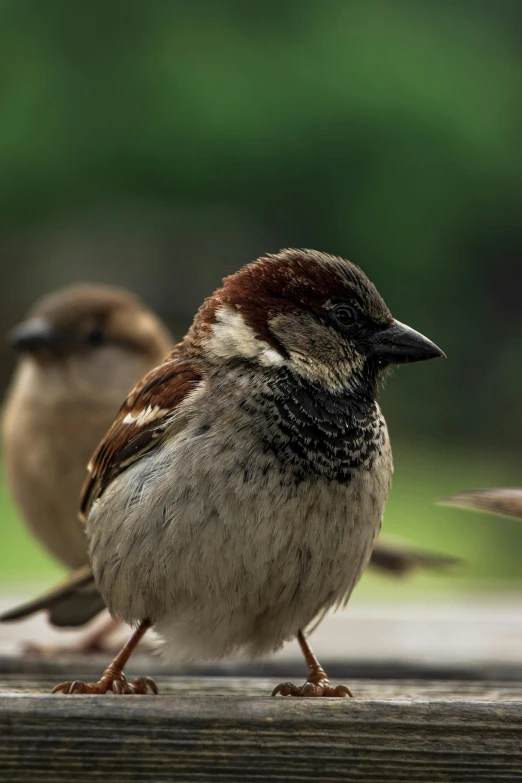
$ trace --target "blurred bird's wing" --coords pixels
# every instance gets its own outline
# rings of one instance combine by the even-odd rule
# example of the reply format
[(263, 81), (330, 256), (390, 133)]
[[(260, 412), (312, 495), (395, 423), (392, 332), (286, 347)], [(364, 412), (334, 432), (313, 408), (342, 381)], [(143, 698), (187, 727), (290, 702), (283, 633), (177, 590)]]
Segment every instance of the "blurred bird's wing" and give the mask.
[(416, 570), (446, 571), (462, 562), (459, 558), (449, 555), (439, 553), (424, 549), (409, 547), (398, 542), (380, 538), (372, 551), (369, 567), (392, 577), (402, 577), (411, 575)]
[(166, 434), (182, 424), (184, 420), (179, 409), (188, 396), (199, 387), (202, 379), (201, 374), (192, 361), (182, 358), (182, 343), (174, 349), (168, 361), (153, 370), (138, 383), (122, 406), (114, 423), (96, 450), (88, 466), (89, 473), (82, 490), (80, 505), (81, 518), (86, 518), (92, 505), (116, 476), (142, 457), (159, 443)]
[(51, 624), (57, 627), (75, 627), (83, 625), (104, 609), (105, 605), (95, 585), (91, 568), (87, 565), (74, 571), (60, 583), (42, 595), (0, 615), (0, 622), (9, 622), (19, 620), (32, 615), (37, 612), (47, 610)]
[(440, 504), (455, 506), (472, 509), (518, 518), (522, 518), (522, 489), (512, 488), (495, 488), (493, 489), (473, 490), (460, 493), (440, 500)]

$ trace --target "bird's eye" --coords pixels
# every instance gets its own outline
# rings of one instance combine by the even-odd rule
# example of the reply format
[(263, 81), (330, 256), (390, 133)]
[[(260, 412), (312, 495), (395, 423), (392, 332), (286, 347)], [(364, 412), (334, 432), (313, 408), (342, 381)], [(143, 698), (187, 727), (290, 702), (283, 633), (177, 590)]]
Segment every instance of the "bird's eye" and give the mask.
[(357, 313), (355, 308), (351, 306), (345, 304), (341, 304), (333, 308), (332, 314), (336, 322), (343, 326), (347, 326), (351, 324), (355, 321), (357, 317)]
[(88, 344), (92, 347), (98, 347), (104, 345), (107, 341), (107, 335), (104, 329), (100, 327), (96, 327), (87, 333), (87, 340)]

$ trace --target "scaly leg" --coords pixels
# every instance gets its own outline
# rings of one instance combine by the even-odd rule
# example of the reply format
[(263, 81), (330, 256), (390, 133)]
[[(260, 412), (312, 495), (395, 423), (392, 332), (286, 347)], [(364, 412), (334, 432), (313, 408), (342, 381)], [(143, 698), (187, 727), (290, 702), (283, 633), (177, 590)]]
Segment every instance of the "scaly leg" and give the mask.
[(149, 677), (140, 677), (129, 683), (126, 678), (123, 670), (131, 654), (140, 640), (151, 626), (150, 620), (146, 620), (141, 623), (103, 674), (100, 680), (96, 683), (87, 683), (78, 680), (65, 682), (55, 687), (51, 693), (78, 694), (104, 694), (110, 691), (116, 694), (146, 694), (149, 687), (153, 693), (158, 693), (157, 688), (153, 679)]
[(327, 675), (319, 663), (301, 630), (299, 631), (297, 637), (299, 643), (309, 670), (307, 680), (303, 686), (299, 687), (289, 682), (282, 683), (276, 687), (271, 696), (276, 696), (279, 692), (282, 696), (307, 697), (344, 697), (353, 695), (347, 686), (341, 685), (334, 687), (330, 685)]

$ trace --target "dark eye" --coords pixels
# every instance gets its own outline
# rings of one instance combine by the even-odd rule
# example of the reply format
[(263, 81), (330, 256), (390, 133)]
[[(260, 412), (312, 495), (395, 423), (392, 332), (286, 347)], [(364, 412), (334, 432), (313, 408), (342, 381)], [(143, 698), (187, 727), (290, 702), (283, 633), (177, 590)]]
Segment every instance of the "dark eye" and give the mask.
[(343, 326), (347, 326), (353, 323), (357, 318), (357, 312), (355, 308), (345, 304), (341, 304), (334, 307), (332, 311), (332, 314), (336, 322)]
[(107, 335), (104, 329), (100, 327), (94, 327), (87, 335), (87, 340), (88, 344), (92, 347), (98, 347), (106, 344), (107, 340)]

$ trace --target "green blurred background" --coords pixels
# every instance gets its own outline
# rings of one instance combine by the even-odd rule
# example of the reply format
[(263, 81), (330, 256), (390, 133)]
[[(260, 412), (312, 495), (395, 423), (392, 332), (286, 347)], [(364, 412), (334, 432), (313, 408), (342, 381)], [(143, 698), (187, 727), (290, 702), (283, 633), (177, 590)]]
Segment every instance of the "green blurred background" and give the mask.
[[(177, 335), (182, 335), (200, 301), (230, 272), (264, 252), (303, 245), (346, 256), (360, 264), (383, 293), (395, 316), (433, 338), (448, 353), (448, 361), (400, 368), (381, 395), (396, 453), (396, 476), (385, 519), (385, 530), (416, 543), (459, 555), (469, 561), (451, 579), (420, 577), (408, 595), (437, 589), (522, 589), (522, 524), (434, 506), (435, 498), (468, 487), (522, 483), (519, 461), (522, 330), (520, 307), (522, 229), (519, 217), (522, 191), (522, 4), (513, 1), (327, 0), (245, 3), (238, 0), (138, 1), (5, 0), (0, 6), (0, 258), (5, 273), (0, 295), (0, 331), (19, 321), (35, 298), (61, 284), (81, 280), (107, 281), (137, 290), (164, 317)], [(25, 533), (4, 490), (1, 497), (0, 578), (10, 585), (28, 576), (49, 581), (61, 572)], [(7, 384), (14, 358), (3, 347), (0, 380)], [(366, 589), (384, 594), (388, 583), (375, 577)]]

